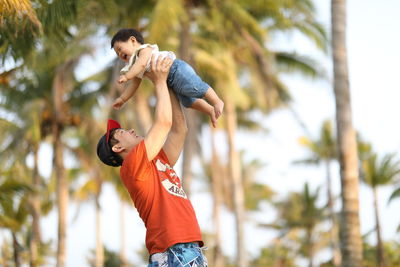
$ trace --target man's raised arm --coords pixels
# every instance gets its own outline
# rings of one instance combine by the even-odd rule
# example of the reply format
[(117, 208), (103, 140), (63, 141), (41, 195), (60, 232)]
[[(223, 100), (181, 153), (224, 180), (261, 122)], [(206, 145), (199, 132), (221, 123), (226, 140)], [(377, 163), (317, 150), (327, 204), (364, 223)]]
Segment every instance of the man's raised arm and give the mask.
[(170, 132), (163, 148), (172, 167), (176, 163), (181, 153), (185, 140), (187, 132), (187, 126), (185, 118), (182, 107), (177, 98), (175, 93), (172, 91), (170, 91), (170, 95), (172, 110), (172, 126)]
[(172, 62), (167, 56), (161, 60), (158, 60), (156, 64), (152, 64), (152, 70), (149, 76), (153, 83), (155, 87), (155, 89), (157, 100), (155, 111), (155, 117), (154, 122), (149, 131), (146, 135), (144, 139), (147, 155), (149, 161), (153, 159), (159, 152), (163, 146), (169, 132), (171, 128), (172, 122), (172, 116), (171, 103), (170, 99), (169, 92), (166, 82), (170, 66), (171, 66)]

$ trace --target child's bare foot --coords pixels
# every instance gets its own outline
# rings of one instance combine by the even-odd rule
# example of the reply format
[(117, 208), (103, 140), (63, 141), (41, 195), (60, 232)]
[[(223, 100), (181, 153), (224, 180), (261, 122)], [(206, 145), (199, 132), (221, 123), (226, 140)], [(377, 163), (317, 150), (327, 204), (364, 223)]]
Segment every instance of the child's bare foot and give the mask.
[(224, 103), (221, 99), (217, 99), (219, 100), (215, 103), (214, 108), (215, 118), (218, 119), (221, 115), (224, 107)]
[(217, 124), (217, 119), (215, 115), (215, 112), (214, 107), (209, 114), (211, 121), (213, 127), (216, 128)]
[[(192, 103), (191, 108), (200, 111), (205, 114), (206, 114), (210, 117), (213, 127), (216, 128), (217, 124), (217, 119), (216, 115), (215, 108), (206, 101), (204, 99), (200, 99), (198, 98)], [(223, 109), (223, 102), (221, 101), (222, 102), (222, 106), (221, 109)]]
[(204, 96), (204, 97), (207, 101), (209, 103), (213, 106), (215, 115), (215, 118), (218, 119), (221, 115), (224, 107), (224, 103), (218, 96), (214, 90), (210, 87), (209, 87), (206, 92)]

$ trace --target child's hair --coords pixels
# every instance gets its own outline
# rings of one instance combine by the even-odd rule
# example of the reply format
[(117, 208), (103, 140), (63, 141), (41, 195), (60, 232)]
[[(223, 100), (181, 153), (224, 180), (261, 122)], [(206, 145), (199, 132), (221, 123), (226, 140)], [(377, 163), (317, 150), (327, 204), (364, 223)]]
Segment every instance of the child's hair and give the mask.
[(135, 37), (138, 42), (142, 44), (144, 43), (144, 39), (141, 33), (138, 31), (134, 29), (130, 28), (126, 29), (120, 29), (113, 37), (111, 41), (111, 47), (112, 49), (115, 43), (116, 42), (120, 41), (124, 42), (128, 40), (131, 36)]

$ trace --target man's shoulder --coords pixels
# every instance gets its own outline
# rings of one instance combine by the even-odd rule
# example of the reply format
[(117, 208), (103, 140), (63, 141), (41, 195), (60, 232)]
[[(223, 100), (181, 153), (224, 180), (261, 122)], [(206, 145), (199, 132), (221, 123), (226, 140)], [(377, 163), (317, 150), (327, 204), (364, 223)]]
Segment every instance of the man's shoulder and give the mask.
[(134, 147), (131, 150), (126, 157), (123, 162), (122, 167), (134, 164), (144, 164), (145, 162), (150, 163), (155, 160), (159, 158), (163, 158), (163, 161), (169, 162), (168, 158), (162, 147), (156, 156), (153, 160), (148, 160), (147, 152), (146, 148), (146, 144), (144, 140), (143, 140)]

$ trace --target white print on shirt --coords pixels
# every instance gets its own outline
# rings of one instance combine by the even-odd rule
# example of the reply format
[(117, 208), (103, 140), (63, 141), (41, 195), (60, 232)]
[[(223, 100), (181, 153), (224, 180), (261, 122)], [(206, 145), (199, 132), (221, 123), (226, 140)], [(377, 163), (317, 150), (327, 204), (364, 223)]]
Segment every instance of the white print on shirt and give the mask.
[(162, 182), (161, 182), (163, 186), (170, 194), (187, 199), (187, 197), (182, 187), (180, 178), (177, 175), (173, 169), (174, 168), (171, 168), (169, 164), (165, 163), (165, 164), (159, 159), (157, 159), (156, 164), (157, 170), (159, 171)]

